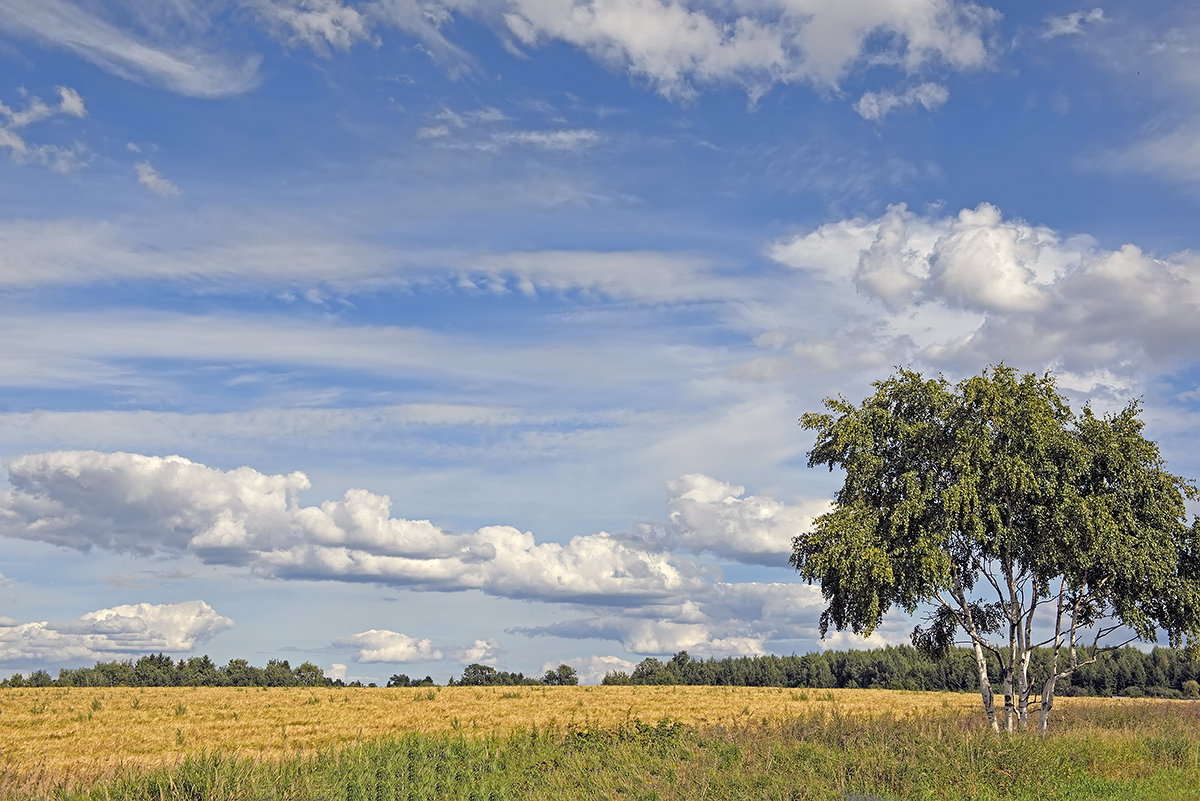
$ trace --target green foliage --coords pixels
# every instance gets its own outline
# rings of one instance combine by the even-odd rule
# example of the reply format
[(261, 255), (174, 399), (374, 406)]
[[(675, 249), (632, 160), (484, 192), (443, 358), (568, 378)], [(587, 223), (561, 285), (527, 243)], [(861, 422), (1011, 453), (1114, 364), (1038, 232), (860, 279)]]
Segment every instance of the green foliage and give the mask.
[(343, 686), (342, 682), (327, 678), (317, 665), (307, 662), (293, 669), (286, 660), (270, 660), (264, 669), (254, 666), (244, 659), (234, 659), (219, 669), (207, 655), (176, 660), (161, 653), (139, 657), (136, 661), (98, 662), (91, 668), (61, 669), (57, 679), (53, 679), (44, 671), (37, 671), (26, 678), (19, 674), (0, 681), (0, 687), (35, 686), (89, 687), (138, 686)]
[[(1072, 411), (1050, 375), (1021, 374), (1003, 364), (955, 385), (905, 370), (874, 384), (875, 392), (858, 406), (842, 398), (825, 400), (826, 412), (805, 414), (800, 423), (817, 434), (808, 465), (843, 469), (845, 478), (832, 510), (794, 539), (792, 563), (805, 579), (819, 583), (828, 605), (819, 619), (822, 635), (832, 627), (870, 635), (889, 609), (932, 609), (928, 625), (915, 629), (912, 642), (928, 654), (945, 653), (959, 630), (976, 646), (979, 669), (984, 670), (985, 651), (997, 657), (1010, 722), (1016, 694), (1023, 722), (1031, 689), (1026, 661), (1034, 648), (1035, 619), (1054, 632), (1053, 647), (1066, 661), (1054, 660), (1044, 675), (1046, 698), (1052, 700), (1055, 683), (1114, 646), (1104, 637), (1124, 630), (1147, 642), (1162, 635), (1173, 645), (1200, 641), (1200, 520), (1187, 525), (1185, 501), (1198, 496), (1192, 484), (1166, 471), (1156, 444), (1145, 438), (1137, 402), (1112, 415)], [(993, 714), (987, 681), (979, 680), (986, 709)]]
[(428, 674), (425, 678), (418, 680), (412, 679), (405, 674), (394, 674), (388, 681), (386, 687), (430, 687), (434, 686), (434, 681)]
[(557, 669), (548, 670), (542, 678), (542, 683), (546, 685), (557, 686), (573, 686), (579, 683), (577, 671), (572, 667), (566, 664), (560, 664)]
[(491, 666), (473, 663), (464, 670), (460, 679), (456, 680), (452, 678), (448, 683), (451, 686), (499, 686), (534, 685), (542, 683), (537, 679), (526, 677), (521, 673), (513, 673), (498, 670)]
[[(766, 686), (800, 688), (858, 688), (938, 691), (968, 691), (977, 688), (977, 674), (971, 649), (952, 647), (936, 658), (911, 646), (903, 645), (863, 651), (828, 651), (803, 655), (739, 657), (701, 660), (689, 659), (683, 651), (671, 660), (679, 664), (681, 656), (687, 659), (684, 672), (670, 671), (661, 660), (650, 658), (639, 664), (633, 675), (615, 671), (605, 675), (604, 685), (669, 684), (720, 686)], [(1167, 698), (1186, 697), (1188, 686), (1200, 679), (1200, 660), (1184, 649), (1156, 648), (1146, 653), (1130, 647), (1114, 651), (1110, 657), (1082, 667), (1060, 685), (1061, 695), (1114, 696), (1133, 685), (1144, 689), (1144, 694)], [(1053, 660), (1053, 650), (1042, 647), (1031, 652), (1031, 668), (1034, 673), (1044, 672)], [(998, 673), (999, 662), (993, 655), (989, 661), (990, 673)]]

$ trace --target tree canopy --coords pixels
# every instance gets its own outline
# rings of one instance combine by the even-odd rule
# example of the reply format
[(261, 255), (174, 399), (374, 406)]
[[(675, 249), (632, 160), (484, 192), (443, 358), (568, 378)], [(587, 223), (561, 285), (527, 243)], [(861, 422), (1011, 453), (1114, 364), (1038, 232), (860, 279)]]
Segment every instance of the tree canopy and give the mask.
[(832, 627), (869, 635), (891, 608), (927, 613), (927, 623), (913, 631), (913, 644), (930, 653), (945, 652), (960, 634), (974, 652), (985, 713), (998, 729), (988, 657), (994, 657), (1005, 702), (1005, 728), (1026, 725), (1033, 685), (1029, 662), (1036, 647), (1048, 646), (1054, 656), (1041, 674), (1041, 729), (1053, 704), (1055, 684), (1105, 652), (1134, 640), (1153, 641), (1161, 636), (1174, 646), (1200, 639), (1200, 522), (1186, 523), (1186, 501), (1198, 497), (1193, 484), (1167, 471), (1157, 445), (1144, 437), (1139, 402), (1103, 416), (1086, 407), (1077, 415), (1058, 391), (1053, 375), (1022, 374), (1003, 364), (957, 384), (905, 370), (873, 385), (876, 391), (857, 406), (843, 398), (826, 399), (826, 412), (804, 414), (800, 423), (817, 434), (808, 465), (842, 469), (845, 477), (832, 509), (793, 541), (792, 563), (805, 579), (819, 583), (828, 605), (819, 619), (822, 635)]

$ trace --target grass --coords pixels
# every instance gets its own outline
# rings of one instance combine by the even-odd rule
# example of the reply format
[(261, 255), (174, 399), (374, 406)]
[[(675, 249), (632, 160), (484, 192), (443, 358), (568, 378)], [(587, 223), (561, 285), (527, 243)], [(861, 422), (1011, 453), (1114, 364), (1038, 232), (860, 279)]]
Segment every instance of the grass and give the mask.
[[(429, 690), (271, 690), (30, 690), (1, 693), (0, 798), (127, 801), (365, 799), (843, 799), (853, 794), (891, 799), (1200, 799), (1200, 703), (1064, 699), (1052, 737), (998, 737), (983, 729), (968, 696), (867, 691), (809, 691), (810, 701), (795, 699), (796, 690), (616, 687), (612, 688), (528, 688), (525, 701), (502, 700), (512, 689), (446, 688), (419, 702)], [(148, 750), (113, 760), (99, 750), (116, 742), (141, 742)], [(385, 731), (363, 730), (373, 717), (386, 721)], [(85, 709), (94, 714), (86, 723), (70, 717)], [(671, 701), (672, 715), (659, 714), (659, 707)], [(131, 706), (131, 691), (141, 694), (137, 710)], [(28, 710), (43, 702), (48, 709), (36, 715)], [(187, 715), (175, 716), (176, 705), (186, 705)]]

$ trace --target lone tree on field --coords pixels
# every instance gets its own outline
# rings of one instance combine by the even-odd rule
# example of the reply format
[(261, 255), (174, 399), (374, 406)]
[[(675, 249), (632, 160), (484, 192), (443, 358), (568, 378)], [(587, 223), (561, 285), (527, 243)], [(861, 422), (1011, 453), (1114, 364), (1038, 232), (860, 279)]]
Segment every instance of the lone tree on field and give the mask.
[[(1156, 444), (1143, 436), (1138, 401), (1112, 415), (1098, 415), (1087, 407), (1076, 415), (1058, 392), (1052, 375), (1022, 374), (1002, 364), (955, 385), (906, 370), (873, 385), (876, 392), (857, 406), (840, 397), (824, 401), (828, 412), (804, 414), (800, 424), (818, 433), (808, 464), (843, 468), (845, 476), (833, 508), (794, 540), (791, 562), (806, 580), (819, 582), (828, 606), (819, 618), (822, 636), (832, 627), (868, 636), (892, 607), (929, 613), (912, 635), (914, 645), (933, 656), (945, 652), (962, 632), (974, 652), (983, 707), (994, 730), (1002, 726), (993, 697), (993, 680), (1003, 688), (1005, 731), (1026, 727), (1036, 681), (1041, 688), (1039, 731), (1045, 732), (1057, 683), (1118, 646), (1165, 636), (1172, 646), (1200, 644), (1200, 519), (1187, 524), (1185, 501), (1199, 497), (1195, 485), (1167, 471)], [(1038, 647), (1049, 648), (1049, 659), (1030, 661)]]

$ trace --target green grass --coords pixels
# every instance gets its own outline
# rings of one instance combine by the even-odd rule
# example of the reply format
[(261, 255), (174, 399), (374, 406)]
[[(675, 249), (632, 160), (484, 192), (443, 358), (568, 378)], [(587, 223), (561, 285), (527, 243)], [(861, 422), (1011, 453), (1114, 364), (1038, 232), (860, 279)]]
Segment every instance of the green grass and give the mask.
[(1200, 704), (1175, 703), (1137, 709), (1137, 717), (1100, 715), (1059, 721), (1059, 731), (1043, 741), (1034, 735), (996, 736), (972, 721), (936, 713), (909, 720), (836, 713), (812, 714), (783, 725), (751, 723), (736, 728), (696, 729), (665, 721), (653, 725), (635, 722), (617, 728), (532, 731), (488, 739), (455, 735), (412, 734), (273, 763), (215, 753), (197, 755), (178, 765), (85, 788), (42, 787), (23, 796), (10, 786), (6, 797), (101, 801), (354, 801), (449, 799), (480, 801), (499, 799), (630, 799), (634, 801), (780, 799), (833, 801), (854, 797), (932, 801), (956, 799), (1054, 801), (1072, 799), (1200, 799)]

